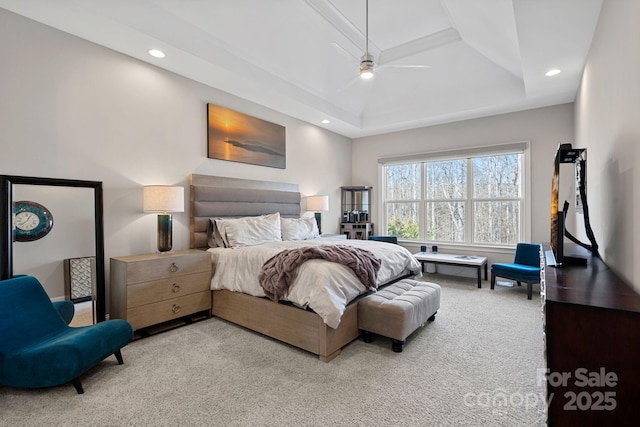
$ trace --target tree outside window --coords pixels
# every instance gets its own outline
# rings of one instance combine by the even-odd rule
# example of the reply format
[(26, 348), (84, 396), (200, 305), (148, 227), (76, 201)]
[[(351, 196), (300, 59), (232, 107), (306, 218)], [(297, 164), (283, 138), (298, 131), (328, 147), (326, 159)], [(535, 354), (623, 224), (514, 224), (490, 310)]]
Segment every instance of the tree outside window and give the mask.
[(441, 242), (466, 243), (488, 245), (515, 245), (521, 238), (521, 218), (523, 201), (522, 164), (522, 152), (513, 153), (397, 164), (384, 165), (385, 183), (384, 208), (386, 232), (402, 239)]

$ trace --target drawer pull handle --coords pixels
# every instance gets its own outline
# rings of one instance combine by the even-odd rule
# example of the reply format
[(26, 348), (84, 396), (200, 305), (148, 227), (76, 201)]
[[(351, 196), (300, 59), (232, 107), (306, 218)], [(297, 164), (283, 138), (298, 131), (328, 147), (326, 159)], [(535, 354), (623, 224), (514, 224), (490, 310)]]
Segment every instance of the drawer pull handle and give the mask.
[(173, 262), (170, 267), (170, 271), (175, 273), (175, 271), (176, 273), (179, 269), (178, 265), (174, 262)]
[(172, 292), (175, 293), (179, 292), (181, 289), (180, 285), (174, 283), (172, 286)]
[(178, 305), (174, 304), (172, 307), (172, 312), (175, 314), (179, 313), (181, 311), (181, 307)]

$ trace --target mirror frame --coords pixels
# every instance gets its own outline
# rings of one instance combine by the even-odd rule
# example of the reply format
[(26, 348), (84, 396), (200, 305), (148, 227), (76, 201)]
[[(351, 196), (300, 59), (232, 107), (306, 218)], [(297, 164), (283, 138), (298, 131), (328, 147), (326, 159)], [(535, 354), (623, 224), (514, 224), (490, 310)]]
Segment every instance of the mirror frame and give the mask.
[(13, 202), (13, 185), (17, 184), (32, 185), (66, 187), (92, 188), (94, 193), (95, 235), (96, 277), (96, 322), (105, 321), (106, 315), (105, 286), (104, 238), (103, 219), (103, 195), (102, 182), (98, 181), (75, 180), (4, 175), (0, 175), (0, 280), (5, 280), (13, 277), (13, 226), (12, 222)]

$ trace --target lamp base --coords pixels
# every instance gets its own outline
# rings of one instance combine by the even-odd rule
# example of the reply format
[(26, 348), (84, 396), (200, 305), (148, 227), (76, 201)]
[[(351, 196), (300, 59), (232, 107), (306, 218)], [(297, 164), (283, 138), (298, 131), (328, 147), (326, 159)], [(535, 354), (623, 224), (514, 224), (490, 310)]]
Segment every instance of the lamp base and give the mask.
[(322, 234), (321, 227), (321, 213), (319, 212), (315, 212), (314, 214), (316, 221), (318, 229), (320, 235)]
[(158, 214), (157, 242), (158, 252), (169, 252), (172, 248), (172, 214)]

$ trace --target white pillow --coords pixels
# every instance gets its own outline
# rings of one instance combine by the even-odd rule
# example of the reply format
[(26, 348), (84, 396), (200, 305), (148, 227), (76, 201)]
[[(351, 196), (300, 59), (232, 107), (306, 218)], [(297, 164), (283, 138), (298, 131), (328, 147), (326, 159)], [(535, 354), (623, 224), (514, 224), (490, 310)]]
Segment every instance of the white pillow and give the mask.
[(286, 241), (291, 240), (304, 240), (319, 238), (319, 232), (316, 221), (314, 217), (303, 217), (301, 218), (281, 218), (282, 240)]
[(215, 219), (216, 225), (219, 229), (222, 238), (226, 243), (226, 247), (233, 248), (256, 245), (258, 244), (282, 240), (281, 236), (280, 215), (279, 213), (254, 217), (247, 217), (232, 219)]

